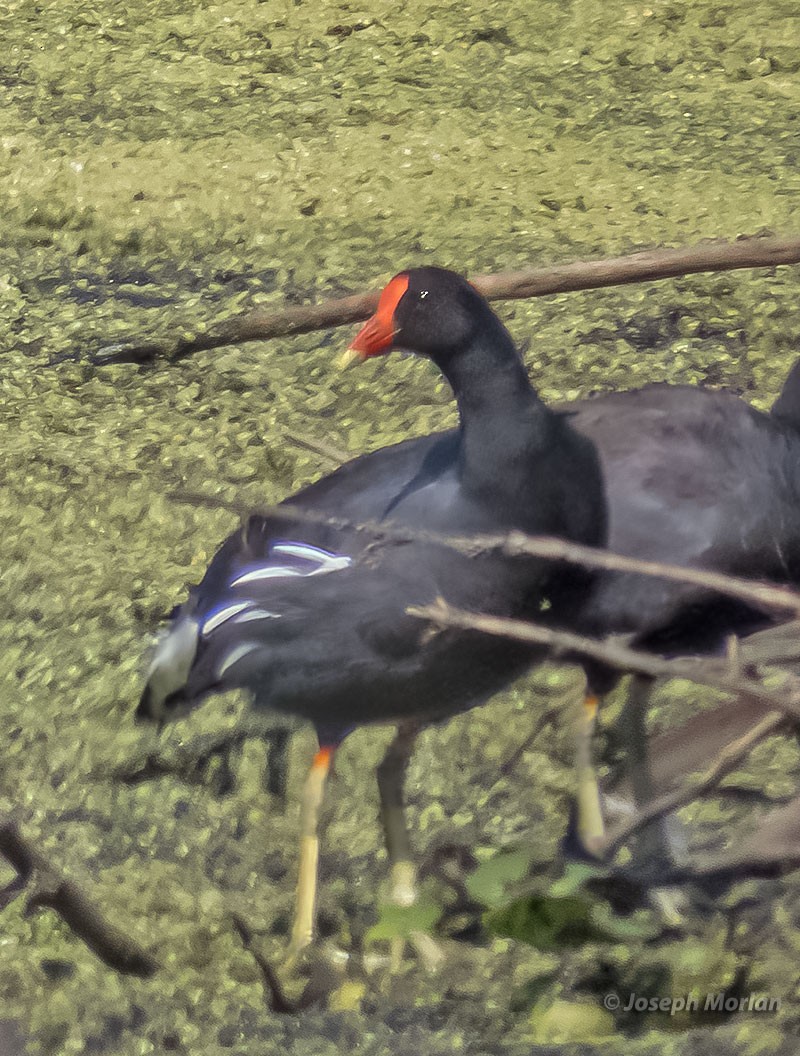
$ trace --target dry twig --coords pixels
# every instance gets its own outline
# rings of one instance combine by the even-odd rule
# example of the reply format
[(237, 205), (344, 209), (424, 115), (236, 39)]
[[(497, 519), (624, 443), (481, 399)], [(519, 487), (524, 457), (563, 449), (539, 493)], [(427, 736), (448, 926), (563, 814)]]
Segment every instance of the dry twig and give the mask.
[(442, 628), (454, 627), (545, 646), (553, 653), (588, 657), (598, 662), (623, 671), (645, 675), (654, 678), (679, 678), (735, 695), (745, 696), (767, 707), (781, 712), (796, 723), (800, 721), (800, 695), (792, 688), (768, 688), (755, 675), (741, 671), (732, 672), (726, 658), (684, 658), (668, 659), (634, 649), (615, 639), (599, 641), (573, 633), (516, 620), (470, 612), (451, 606), (440, 597), (433, 605), (408, 607), (408, 613)]
[(18, 872), (18, 879), (0, 893), (0, 907), (22, 892), (32, 877), (37, 874), (34, 889), (27, 902), (26, 913), (31, 913), (40, 908), (51, 908), (60, 916), (76, 936), (82, 940), (104, 963), (121, 973), (149, 977), (155, 972), (158, 966), (156, 960), (130, 937), (111, 924), (83, 891), (72, 881), (64, 878), (30, 841), (24, 837), (15, 823), (7, 818), (0, 826), (0, 852)]
[(668, 659), (640, 652), (616, 641), (596, 641), (568, 632), (559, 631), (520, 621), (481, 615), (456, 609), (440, 599), (433, 605), (408, 608), (409, 614), (429, 620), (438, 626), (474, 630), (522, 641), (546, 645), (552, 650), (585, 656), (623, 670), (661, 678), (682, 678), (755, 701), (772, 709), (756, 724), (720, 751), (712, 766), (699, 777), (660, 797), (638, 810), (635, 816), (612, 831), (594, 851), (602, 857), (609, 857), (634, 834), (650, 823), (686, 805), (712, 790), (747, 757), (757, 745), (787, 724), (787, 717), (797, 724), (800, 719), (800, 695), (796, 678), (777, 688), (768, 688), (754, 675), (738, 671), (731, 673), (729, 663), (716, 659)]
[(244, 517), (255, 516), (286, 521), (297, 521), (368, 534), (373, 537), (373, 547), (394, 543), (418, 541), (443, 545), (472, 557), (494, 552), (510, 557), (532, 557), (550, 561), (564, 561), (589, 568), (648, 575), (697, 586), (741, 600), (764, 609), (800, 618), (800, 595), (789, 588), (703, 570), (632, 558), (605, 550), (550, 537), (532, 537), (520, 532), (466, 536), (453, 536), (381, 522), (356, 522), (293, 506), (289, 503), (254, 510), (243, 504), (188, 492), (174, 492), (170, 495), (175, 501), (208, 508), (225, 508)]
[[(473, 283), (490, 300), (517, 299), (641, 282), (649, 282), (702, 272), (716, 272), (752, 267), (772, 267), (800, 262), (800, 238), (747, 238), (732, 243), (720, 240), (678, 249), (650, 250), (616, 258), (567, 264), (475, 277)], [(376, 307), (379, 293), (372, 291), (313, 305), (291, 306), (269, 311), (254, 311), (242, 317), (226, 320), (193, 337), (176, 339), (158, 344), (109, 346), (92, 355), (91, 361), (99, 365), (118, 363), (146, 363), (162, 359), (177, 361), (200, 351), (256, 340), (266, 340), (356, 323), (369, 317)]]
[(682, 786), (669, 793), (658, 797), (646, 805), (639, 808), (634, 816), (611, 831), (595, 850), (603, 858), (610, 856), (646, 825), (675, 811), (717, 788), (722, 780), (739, 766), (758, 744), (779, 731), (786, 724), (786, 716), (781, 712), (770, 712), (760, 722), (739, 738), (722, 749), (711, 767), (698, 777), (691, 779)]

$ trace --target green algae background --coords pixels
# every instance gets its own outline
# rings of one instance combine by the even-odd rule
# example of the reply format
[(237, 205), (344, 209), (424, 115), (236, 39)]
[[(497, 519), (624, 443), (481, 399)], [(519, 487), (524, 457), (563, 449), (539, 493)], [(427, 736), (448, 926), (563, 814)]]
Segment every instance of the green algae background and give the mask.
[[(114, 921), (159, 957), (162, 971), (146, 983), (112, 973), (47, 912), (26, 918), (19, 898), (0, 914), (0, 1019), (18, 1019), (39, 1052), (148, 1054), (519, 1053), (797, 1051), (798, 881), (753, 885), (751, 917), (677, 945), (672, 985), (721, 987), (746, 966), (749, 987), (781, 997), (779, 1016), (739, 1016), (718, 1024), (634, 1023), (622, 1039), (594, 997), (609, 963), (636, 988), (652, 969), (647, 954), (625, 947), (544, 955), (508, 939), (448, 948), (449, 966), (431, 980), (415, 965), (387, 986), (343, 987), (328, 1010), (281, 1018), (267, 1009), (257, 969), (230, 925), (229, 910), (239, 911), (268, 946), (279, 946), (292, 900), (299, 783), (313, 743), (307, 732), (294, 739), (286, 813), (262, 789), (259, 743), (247, 745), (229, 798), (169, 778), (132, 787), (111, 780), (112, 769), (151, 746), (155, 736), (131, 722), (154, 630), (237, 521), (230, 513), (180, 506), (169, 496), (177, 487), (255, 504), (276, 500), (333, 465), (303, 439), (356, 453), (453, 422), (449, 394), (426, 364), (395, 358), (340, 376), (332, 366), (346, 331), (201, 354), (174, 367), (95, 369), (79, 356), (111, 343), (185, 333), (252, 307), (304, 301), (377, 285), (406, 264), (430, 261), (473, 273), (749, 234), (800, 231), (800, 18), (789, 0), (717, 2), (370, 3), (299, 2), (154, 3), (5, 0), (0, 10), (0, 316), (0, 448), (2, 758), (0, 804), (57, 865), (85, 887)], [(767, 407), (800, 346), (796, 269), (709, 276), (500, 306), (545, 397), (570, 398), (659, 379), (728, 386)], [(573, 676), (544, 671), (491, 706), (424, 734), (410, 774), (411, 818), (420, 855), (449, 842), (468, 844), (482, 856), (523, 843), (544, 864), (555, 855), (572, 784), (570, 720), (540, 736), (509, 774), (500, 769)], [(322, 919), (339, 941), (357, 945), (373, 922), (384, 871), (372, 772), (388, 733), (378, 730), (355, 734), (341, 751), (323, 851)], [(245, 704), (234, 698), (210, 703), (165, 733), (165, 751), (200, 733), (232, 728)], [(797, 760), (787, 751), (757, 756), (758, 784), (779, 797), (796, 786)], [(735, 811), (729, 804), (696, 808), (696, 822), (722, 844)], [(685, 714), (696, 702), (686, 687), (661, 698), (655, 715)]]

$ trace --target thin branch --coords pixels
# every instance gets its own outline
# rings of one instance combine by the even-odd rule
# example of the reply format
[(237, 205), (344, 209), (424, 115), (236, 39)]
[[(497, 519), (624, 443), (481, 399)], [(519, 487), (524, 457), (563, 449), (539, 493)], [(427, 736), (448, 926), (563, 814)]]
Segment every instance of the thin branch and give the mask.
[(26, 913), (31, 913), (40, 908), (51, 908), (60, 916), (76, 936), (82, 940), (104, 963), (121, 973), (149, 977), (155, 972), (158, 966), (156, 960), (130, 937), (111, 924), (83, 891), (72, 881), (64, 878), (30, 841), (24, 837), (15, 823), (6, 819), (0, 826), (0, 852), (18, 872), (18, 879), (0, 893), (0, 907), (22, 891), (35, 874), (39, 874), (26, 906)]
[(323, 1002), (343, 982), (343, 969), (347, 959), (329, 958), (320, 950), (317, 955), (305, 963), (303, 974), (288, 980), (294, 990), (298, 983), (303, 984), (299, 998), (289, 996), (288, 989), (275, 969), (257, 947), (247, 922), (237, 913), (232, 913), (232, 923), (242, 942), (244, 949), (253, 957), (261, 973), (264, 990), (272, 1011), (285, 1014), (296, 1014)]
[(429, 620), (438, 626), (471, 629), (521, 641), (544, 644), (555, 650), (583, 655), (615, 667), (653, 677), (686, 678), (696, 683), (751, 699), (772, 708), (758, 723), (720, 751), (713, 765), (698, 778), (669, 793), (664, 794), (636, 812), (635, 816), (615, 829), (592, 850), (599, 856), (608, 858), (643, 827), (693, 801), (713, 789), (746, 758), (757, 745), (786, 725), (788, 715), (796, 724), (800, 719), (800, 694), (796, 679), (787, 686), (769, 689), (753, 676), (740, 673), (731, 676), (728, 663), (711, 660), (668, 660), (640, 652), (613, 641), (602, 642), (520, 621), (480, 615), (453, 608), (441, 599), (432, 605), (408, 608), (408, 614)]
[(732, 243), (724, 240), (715, 240), (695, 246), (672, 249), (648, 250), (620, 257), (596, 261), (583, 261), (544, 268), (537, 268), (477, 277), (473, 283), (489, 301), (517, 299), (636, 283), (657, 281), (703, 272), (716, 272), (756, 267), (769, 267), (800, 263), (800, 237), (772, 238), (748, 237)]
[(742, 600), (757, 607), (800, 617), (800, 594), (785, 587), (709, 571), (637, 559), (556, 538), (528, 536), (520, 532), (466, 536), (454, 536), (380, 522), (359, 523), (294, 506), (289, 503), (254, 510), (246, 505), (188, 492), (174, 492), (170, 495), (175, 501), (208, 508), (225, 508), (244, 517), (253, 516), (314, 524), (372, 535), (374, 547), (395, 543), (422, 542), (446, 546), (471, 557), (493, 553), (509, 557), (533, 557), (551, 561), (563, 561), (589, 568), (647, 575), (696, 586)]
[(555, 653), (585, 656), (614, 668), (655, 678), (682, 678), (725, 692), (747, 697), (784, 714), (796, 722), (800, 721), (800, 700), (796, 690), (788, 691), (782, 687), (771, 689), (764, 686), (760, 680), (745, 672), (732, 672), (727, 661), (711, 658), (669, 659), (636, 650), (615, 640), (598, 641), (571, 632), (556, 630), (524, 621), (484, 615), (455, 608), (440, 598), (431, 605), (409, 607), (406, 611), (411, 615), (428, 621), (441, 628), (452, 627), (484, 633), (528, 643), (545, 645)]
[(277, 973), (270, 963), (258, 949), (255, 944), (251, 930), (245, 920), (238, 913), (233, 913), (231, 917), (233, 925), (241, 940), (244, 948), (253, 957), (260, 972), (265, 992), (269, 998), (270, 1009), (274, 1012), (284, 1014), (294, 1014), (300, 1012), (306, 1007), (301, 1000), (292, 1000), (285, 992)]
[[(800, 238), (746, 238), (732, 243), (720, 240), (678, 249), (651, 250), (598, 261), (588, 261), (474, 277), (473, 284), (490, 300), (518, 299), (642, 282), (651, 282), (701, 272), (716, 272), (752, 267), (772, 267), (800, 262)], [(257, 311), (212, 325), (203, 334), (144, 345), (112, 345), (99, 350), (90, 359), (98, 365), (127, 362), (144, 363), (162, 359), (176, 361), (200, 351), (256, 340), (265, 340), (352, 324), (366, 319), (375, 309), (380, 293), (371, 291), (314, 305), (290, 306), (271, 311)]]
[(297, 431), (284, 430), (283, 437), (297, 446), (313, 452), (329, 462), (331, 466), (335, 468), (350, 460), (353, 456), (346, 450), (330, 443)]
[(767, 714), (760, 722), (739, 738), (723, 748), (712, 766), (701, 775), (673, 791), (657, 798), (639, 809), (631, 819), (613, 829), (593, 850), (600, 856), (606, 858), (610, 857), (636, 833), (651, 822), (670, 814), (716, 788), (725, 777), (736, 769), (758, 744), (779, 731), (786, 723), (785, 713), (773, 711)]

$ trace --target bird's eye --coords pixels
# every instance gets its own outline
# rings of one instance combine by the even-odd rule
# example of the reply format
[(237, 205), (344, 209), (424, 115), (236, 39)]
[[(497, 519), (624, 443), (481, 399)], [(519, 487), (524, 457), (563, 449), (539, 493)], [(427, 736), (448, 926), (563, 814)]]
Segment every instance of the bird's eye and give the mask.
[(429, 291), (425, 290), (424, 290), (419, 293), (420, 300), (424, 300), (428, 295)]

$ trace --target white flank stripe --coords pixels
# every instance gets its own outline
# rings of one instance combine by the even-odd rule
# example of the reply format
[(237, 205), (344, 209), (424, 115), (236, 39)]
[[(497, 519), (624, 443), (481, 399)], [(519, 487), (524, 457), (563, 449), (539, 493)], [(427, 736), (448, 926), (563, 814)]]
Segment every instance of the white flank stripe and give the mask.
[(292, 543), (279, 543), (271, 547), (271, 553), (284, 554), (311, 561), (321, 563), (325, 563), (327, 560), (336, 556), (332, 553), (308, 544)]
[(262, 609), (250, 609), (235, 619), (235, 623), (238, 624), (249, 621), (265, 619), (276, 619), (281, 617), (280, 613), (273, 612)]
[(202, 626), (202, 631), (203, 635), (208, 635), (227, 620), (241, 612), (252, 604), (249, 600), (232, 604), (210, 615), (204, 622)]
[(322, 566), (309, 573), (310, 575), (325, 574), (349, 567), (352, 563), (352, 558), (345, 556), (331, 556)]
[(217, 667), (217, 677), (222, 678), (225, 673), (229, 669), (245, 656), (254, 651), (260, 649), (257, 643), (243, 643), (232, 650), (223, 657)]
[(235, 587), (245, 583), (261, 581), (272, 578), (285, 578), (291, 576), (301, 576), (303, 573), (296, 569), (289, 568), (285, 566), (265, 566), (247, 571), (231, 582), (231, 587)]
[(307, 544), (283, 543), (272, 546), (272, 553), (284, 554), (315, 563), (320, 567), (306, 574), (312, 575), (324, 572), (333, 571), (349, 566), (353, 561), (350, 557), (335, 554)]

